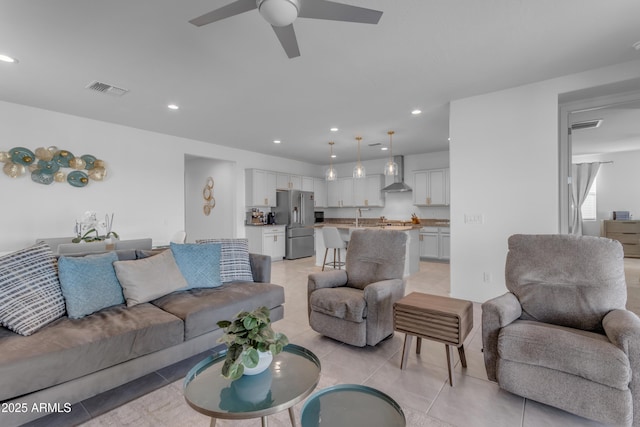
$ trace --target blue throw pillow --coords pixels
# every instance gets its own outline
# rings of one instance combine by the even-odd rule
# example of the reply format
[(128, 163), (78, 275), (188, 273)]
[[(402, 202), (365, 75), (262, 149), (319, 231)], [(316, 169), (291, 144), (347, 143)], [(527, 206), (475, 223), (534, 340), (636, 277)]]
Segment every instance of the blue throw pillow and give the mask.
[(58, 260), (59, 277), (63, 296), (65, 300), (68, 317), (74, 319), (80, 318), (105, 308), (124, 303), (124, 299), (122, 289), (118, 280), (112, 263), (119, 260), (115, 252), (110, 252), (105, 254), (89, 255), (82, 257), (69, 257), (61, 256)]
[(191, 288), (208, 288), (220, 286), (222, 284), (220, 272), (220, 266), (221, 244), (182, 244), (170, 243), (170, 247), (176, 262), (182, 274)]

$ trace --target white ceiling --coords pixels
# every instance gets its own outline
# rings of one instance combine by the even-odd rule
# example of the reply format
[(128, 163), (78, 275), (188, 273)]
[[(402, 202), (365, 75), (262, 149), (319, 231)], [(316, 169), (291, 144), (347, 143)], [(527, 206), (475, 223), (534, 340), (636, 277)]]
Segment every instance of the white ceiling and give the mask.
[[(640, 53), (631, 46), (640, 39), (640, 0), (342, 0), (349, 4), (384, 11), (378, 26), (299, 18), (294, 24), (302, 56), (289, 60), (268, 24), (254, 11), (198, 28), (187, 21), (226, 4), (231, 0), (22, 0), (0, 0), (0, 52), (20, 59), (18, 64), (0, 63), (0, 99), (129, 126), (319, 164), (328, 164), (328, 140), (336, 140), (337, 162), (354, 160), (356, 153), (355, 135), (363, 136), (362, 159), (385, 158), (384, 152), (367, 144), (388, 141), (387, 130), (394, 129), (394, 155), (447, 150), (448, 102), (456, 99), (640, 58)], [(87, 90), (85, 86), (96, 80), (131, 90), (120, 98)], [(166, 105), (171, 102), (181, 105), (180, 111), (168, 111)], [(417, 117), (409, 113), (419, 107), (424, 113)], [(336, 134), (328, 131), (333, 125), (341, 129)]]

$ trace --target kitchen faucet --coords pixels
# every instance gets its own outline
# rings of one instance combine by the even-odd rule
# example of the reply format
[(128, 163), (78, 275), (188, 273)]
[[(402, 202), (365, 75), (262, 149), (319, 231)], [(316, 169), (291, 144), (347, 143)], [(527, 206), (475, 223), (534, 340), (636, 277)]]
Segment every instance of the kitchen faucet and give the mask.
[(362, 210), (370, 210), (367, 208), (365, 209), (359, 208), (356, 209), (355, 220), (355, 224), (356, 228), (359, 227), (359, 218), (363, 217), (362, 216)]

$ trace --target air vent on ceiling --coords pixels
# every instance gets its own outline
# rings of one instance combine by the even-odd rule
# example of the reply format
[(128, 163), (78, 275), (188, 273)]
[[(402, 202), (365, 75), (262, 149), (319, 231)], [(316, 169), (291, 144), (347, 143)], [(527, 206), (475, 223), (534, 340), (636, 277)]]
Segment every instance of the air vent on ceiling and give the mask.
[(84, 88), (99, 92), (108, 94), (116, 96), (122, 96), (128, 92), (128, 90), (123, 88), (118, 87), (108, 84), (96, 81), (95, 80)]
[(371, 143), (367, 145), (371, 147), (382, 145), (381, 144), (380, 142), (379, 142), (377, 143)]
[(603, 119), (595, 119), (597, 120), (592, 120), (574, 123), (570, 126), (572, 130), (577, 130), (590, 129), (599, 127), (602, 123)]

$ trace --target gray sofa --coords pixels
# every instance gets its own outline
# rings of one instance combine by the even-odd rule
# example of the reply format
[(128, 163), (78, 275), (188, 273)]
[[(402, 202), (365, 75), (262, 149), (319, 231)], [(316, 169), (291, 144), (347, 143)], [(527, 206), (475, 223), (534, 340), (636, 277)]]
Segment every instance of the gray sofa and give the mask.
[[(6, 411), (0, 412), (0, 425), (6, 427), (19, 425), (48, 414), (31, 411), (34, 404), (48, 403), (63, 409), (67, 406), (133, 380), (154, 371), (219, 345), (216, 341), (223, 333), (216, 324), (219, 320), (230, 319), (239, 312), (263, 306), (270, 308), (272, 322), (283, 318), (284, 289), (280, 286), (270, 283), (271, 263), (269, 256), (249, 254), (254, 282), (231, 282), (215, 288), (191, 289), (175, 292), (152, 301), (129, 307), (123, 304), (104, 309), (81, 319), (60, 318), (29, 336), (20, 335), (0, 326), (0, 399), (3, 408), (27, 408), (26, 412)], [(117, 251), (119, 260), (131, 259), (131, 251)]]
[(488, 378), (506, 390), (593, 420), (616, 425), (640, 425), (640, 319), (633, 313), (625, 309), (626, 288), (622, 246), (619, 242), (599, 237), (558, 235), (514, 235), (509, 238), (509, 250), (506, 263), (506, 284), (509, 292), (482, 304), (482, 333), (485, 363)]

